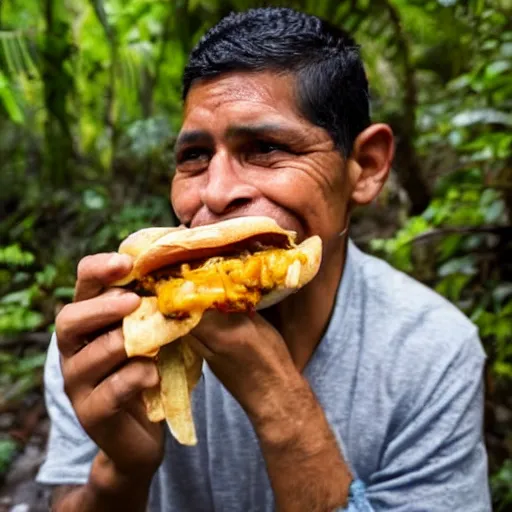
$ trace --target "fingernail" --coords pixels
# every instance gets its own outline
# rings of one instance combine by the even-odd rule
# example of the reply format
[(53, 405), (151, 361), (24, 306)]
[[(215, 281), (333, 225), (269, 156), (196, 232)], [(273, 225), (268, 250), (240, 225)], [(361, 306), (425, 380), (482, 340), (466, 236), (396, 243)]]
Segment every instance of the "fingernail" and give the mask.
[(127, 292), (121, 296), (120, 299), (129, 304), (133, 304), (134, 305), (140, 301), (140, 297), (136, 294), (132, 292)]

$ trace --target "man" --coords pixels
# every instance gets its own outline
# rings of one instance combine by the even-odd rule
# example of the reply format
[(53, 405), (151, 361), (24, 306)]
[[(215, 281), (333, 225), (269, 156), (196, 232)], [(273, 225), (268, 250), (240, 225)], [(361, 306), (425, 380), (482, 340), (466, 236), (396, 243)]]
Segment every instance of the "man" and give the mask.
[(310, 285), (260, 316), (208, 314), (193, 332), (198, 341), (196, 348), (207, 362), (193, 397), (199, 444), (194, 448), (179, 446), (161, 425), (149, 424), (143, 411), (139, 392), (158, 383), (158, 376), (152, 361), (126, 360), (119, 322), (137, 307), (140, 298), (127, 291), (105, 289), (130, 271), (131, 259), (117, 254), (89, 256), (79, 263), (75, 302), (60, 313), (46, 368), (47, 399), (52, 425), (47, 459), (38, 480), (56, 486), (54, 510), (60, 511), (233, 511), (450, 511), (490, 511), (485, 450), (482, 438), (482, 371), (484, 356), (475, 327), (447, 301), (384, 263), (359, 251), (345, 236), (352, 206), (369, 203), (378, 195), (388, 175), (393, 155), (393, 137), (388, 125), (370, 123), (366, 77), (355, 43), (344, 33), (317, 19), (288, 9), (267, 8), (229, 16), (207, 34), (192, 53), (184, 77), (184, 121), (177, 145), (177, 167), (170, 198), (180, 221), (192, 227), (244, 215), (268, 215), (302, 238), (319, 234), (325, 249), (320, 272)]

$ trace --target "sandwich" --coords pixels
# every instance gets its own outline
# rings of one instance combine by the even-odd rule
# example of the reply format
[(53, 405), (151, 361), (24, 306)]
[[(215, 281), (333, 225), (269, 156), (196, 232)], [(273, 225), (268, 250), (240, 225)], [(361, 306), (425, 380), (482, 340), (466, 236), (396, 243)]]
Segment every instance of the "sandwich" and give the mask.
[(282, 228), (272, 219), (265, 217), (240, 217), (209, 225), (192, 228), (148, 228), (134, 233), (121, 243), (118, 251), (133, 257), (133, 267), (129, 275), (115, 284), (132, 290), (142, 297), (140, 307), (122, 320), (125, 347), (128, 357), (142, 356), (156, 358), (160, 379), (159, 387), (144, 392), (143, 397), (149, 419), (154, 422), (166, 420), (174, 437), (180, 444), (193, 445), (197, 443), (191, 404), (191, 394), (201, 375), (203, 360), (190, 347), (190, 333), (199, 323), (205, 311), (216, 310), (226, 313), (251, 313), (275, 305), (310, 282), (318, 272), (321, 263), (322, 245), (319, 236), (313, 236), (296, 245), (296, 233)]

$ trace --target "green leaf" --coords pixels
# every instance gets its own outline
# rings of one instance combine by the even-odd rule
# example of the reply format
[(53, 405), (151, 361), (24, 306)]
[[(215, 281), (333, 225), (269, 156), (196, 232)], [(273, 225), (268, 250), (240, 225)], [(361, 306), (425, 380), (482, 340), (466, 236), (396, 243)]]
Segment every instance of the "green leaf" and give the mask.
[(14, 94), (8, 81), (4, 74), (0, 70), (0, 99), (7, 113), (12, 121), (18, 124), (22, 124), (24, 121), (24, 114), (22, 109), (18, 104)]
[(452, 274), (443, 279), (436, 285), (435, 290), (439, 293), (444, 296), (451, 301), (456, 302), (460, 300), (462, 292), (471, 279), (471, 276), (462, 274)]
[(36, 354), (22, 358), (18, 364), (18, 370), (20, 374), (30, 373), (37, 369), (43, 368), (46, 360), (46, 353), (40, 353)]
[(37, 287), (31, 287), (26, 289), (15, 292), (10, 293), (4, 296), (0, 299), (0, 303), (5, 305), (10, 304), (15, 304), (23, 307), (24, 308), (29, 308), (32, 304), (35, 298), (39, 293)]
[(490, 224), (495, 223), (500, 220), (505, 220), (505, 216), (506, 210), (505, 202), (502, 200), (497, 200), (484, 209), (484, 218), (486, 222)]
[(18, 449), (18, 445), (11, 439), (0, 439), (0, 476), (6, 473), (11, 463), (15, 456)]
[(39, 286), (47, 288), (50, 288), (53, 284), (58, 274), (57, 268), (53, 265), (48, 265), (40, 272), (36, 272), (36, 280)]
[(508, 126), (512, 126), (512, 114), (491, 108), (484, 108), (480, 109), (468, 110), (460, 113), (453, 117), (452, 124), (457, 127), (465, 127), (480, 123), (487, 124), (500, 124)]
[(470, 255), (466, 256), (452, 259), (443, 264), (438, 270), (439, 276), (445, 277), (451, 274), (458, 273), (463, 274), (467, 276), (471, 276), (477, 273), (474, 256)]
[(463, 236), (455, 234), (447, 236), (441, 243), (439, 250), (439, 258), (444, 261), (453, 256), (459, 249), (463, 241)]
[(44, 323), (44, 318), (42, 314), (38, 312), (29, 310), (23, 307), (20, 306), (12, 308), (5, 308), (0, 311), (0, 334), (15, 334), (28, 331), (32, 331), (40, 327)]
[(512, 57), (512, 42), (504, 42), (501, 46), (500, 52), (502, 56), (507, 57), (507, 58)]
[(495, 334), (498, 340), (503, 341), (510, 339), (512, 339), (512, 318), (505, 317), (500, 315), (500, 317), (497, 322), (495, 328)]
[(15, 62), (15, 59), (13, 55), (11, 46), (10, 46), (9, 42), (12, 37), (12, 33), (8, 32), (0, 32), (0, 39), (3, 51), (3, 54), (7, 63), (7, 66), (10, 74), (16, 76), (18, 73)]
[(59, 287), (54, 290), (54, 296), (59, 299), (72, 300), (74, 296), (75, 289), (72, 287)]
[(512, 300), (511, 300), (501, 309), (500, 313), (500, 316), (505, 317), (512, 316)]
[(27, 251), (22, 250), (19, 244), (14, 244), (4, 247), (0, 247), (0, 264), (11, 266), (29, 266), (34, 262), (35, 258), (34, 254)]
[(86, 189), (83, 194), (83, 200), (84, 204), (88, 209), (93, 210), (101, 210), (105, 208), (106, 204), (106, 198), (93, 189)]
[[(512, 283), (501, 283), (496, 286), (492, 292), (493, 298), (497, 304), (502, 304), (504, 300), (512, 296)], [(512, 300), (508, 305), (512, 310)]]
[(512, 67), (512, 63), (504, 60), (499, 60), (501, 61), (496, 61), (490, 64), (486, 67), (485, 74), (486, 79), (489, 79), (499, 75), (511, 69)]
[(494, 363), (493, 368), (494, 371), (497, 376), (502, 377), (509, 379), (511, 379), (512, 377), (512, 364), (501, 361), (498, 361)]

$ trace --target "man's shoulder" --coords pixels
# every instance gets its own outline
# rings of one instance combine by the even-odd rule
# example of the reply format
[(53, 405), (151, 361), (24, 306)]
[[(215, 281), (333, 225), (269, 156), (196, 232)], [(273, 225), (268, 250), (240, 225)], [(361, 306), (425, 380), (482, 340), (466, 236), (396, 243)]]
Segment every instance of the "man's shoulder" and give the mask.
[(360, 297), (358, 301), (365, 317), (365, 322), (372, 326), (372, 330), (382, 334), (381, 343), (387, 344), (389, 349), (398, 349), (413, 357), (424, 358), (429, 353), (434, 357), (453, 356), (457, 351), (469, 349), (483, 356), (483, 351), (479, 340), (476, 326), (453, 304), (433, 290), (404, 273), (394, 268), (383, 260), (365, 253), (352, 246), (352, 252), (354, 263), (354, 280), (353, 285)]
[(361, 252), (356, 254), (351, 287), (356, 297), (350, 301), (352, 312), (360, 320), (355, 331), (358, 379), (362, 382), (379, 382), (379, 388), (386, 390), (387, 396), (395, 403), (393, 411), (401, 417), (408, 417), (434, 401), (443, 400), (442, 394), (458, 387), (472, 386), (481, 379), (485, 356), (476, 326), (455, 306), (431, 289), (392, 267), (384, 261)]

